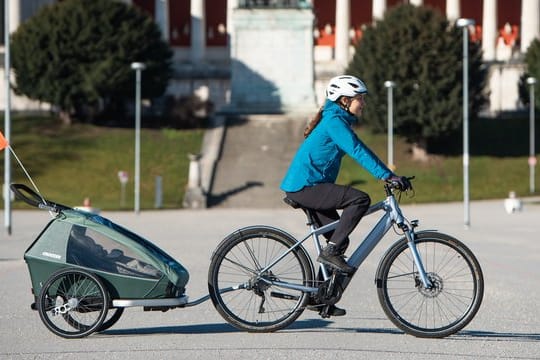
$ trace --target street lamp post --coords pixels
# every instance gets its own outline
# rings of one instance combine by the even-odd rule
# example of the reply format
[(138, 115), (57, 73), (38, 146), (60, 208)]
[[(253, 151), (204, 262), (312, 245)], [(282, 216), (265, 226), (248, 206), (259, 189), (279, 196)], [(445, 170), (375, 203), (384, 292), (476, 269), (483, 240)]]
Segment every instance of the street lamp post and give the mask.
[[(10, 117), (11, 107), (10, 70), (10, 21), (9, 23), (10, 14), (9, 1), (4, 1), (4, 45), (5, 43), (4, 60), (5, 65), (4, 72), (5, 95), (4, 120), (4, 135), (7, 140), (10, 141), (11, 125), (11, 115)], [(11, 181), (11, 162), (10, 153), (7, 149), (4, 153), (4, 184), (3, 188), (4, 204), (4, 222), (7, 235), (11, 235), (11, 222), (12, 218), (11, 209), (11, 194), (9, 186)]]
[(530, 109), (530, 150), (529, 157), (528, 161), (530, 169), (530, 193), (535, 193), (535, 167), (536, 163), (535, 148), (535, 90), (536, 78), (532, 77), (529, 77), (525, 80), (530, 87), (530, 99), (529, 103)]
[(470, 227), (470, 211), (469, 188), (469, 125), (468, 102), (468, 27), (474, 25), (475, 21), (473, 19), (459, 18), (455, 24), (463, 29), (463, 183), (464, 205), (464, 223), (465, 227)]
[(393, 172), (395, 169), (394, 161), (393, 138), (393, 89), (396, 85), (395, 82), (389, 80), (385, 81), (384, 85), (388, 90), (387, 98), (388, 100), (388, 145), (387, 143), (388, 149), (388, 165)]
[(135, 160), (134, 183), (134, 211), (138, 214), (140, 211), (140, 139), (141, 117), (141, 73), (146, 67), (144, 63), (138, 62), (132, 62), (131, 65), (131, 69), (135, 71), (136, 75), (136, 94), (135, 117)]

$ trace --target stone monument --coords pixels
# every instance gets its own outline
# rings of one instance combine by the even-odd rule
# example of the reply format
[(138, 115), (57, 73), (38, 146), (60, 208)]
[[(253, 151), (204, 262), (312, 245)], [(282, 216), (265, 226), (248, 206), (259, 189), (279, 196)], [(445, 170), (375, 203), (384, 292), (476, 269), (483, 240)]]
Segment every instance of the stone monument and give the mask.
[(262, 1), (252, 1), (233, 10), (232, 20), (233, 29), (231, 43), (231, 95), (229, 111), (237, 113), (253, 114), (312, 113), (316, 110), (316, 100), (314, 90), (313, 25), (314, 17), (311, 7), (303, 2), (294, 2), (295, 6), (288, 5), (282, 6), (276, 1), (268, 1), (273, 4), (265, 6)]

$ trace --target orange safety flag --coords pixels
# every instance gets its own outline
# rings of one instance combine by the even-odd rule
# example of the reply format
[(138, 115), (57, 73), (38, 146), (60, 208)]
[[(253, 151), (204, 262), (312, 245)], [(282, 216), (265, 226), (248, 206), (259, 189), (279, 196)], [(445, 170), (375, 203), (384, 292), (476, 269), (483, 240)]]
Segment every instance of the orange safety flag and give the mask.
[(2, 133), (1, 131), (0, 133), (0, 150), (2, 150), (9, 146), (9, 144), (8, 142)]

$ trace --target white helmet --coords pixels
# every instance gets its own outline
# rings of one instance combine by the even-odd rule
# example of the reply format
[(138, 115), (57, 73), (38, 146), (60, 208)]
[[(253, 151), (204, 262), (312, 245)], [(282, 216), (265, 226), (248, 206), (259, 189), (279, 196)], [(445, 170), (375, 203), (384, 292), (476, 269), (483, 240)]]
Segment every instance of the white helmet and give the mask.
[(331, 79), (326, 89), (326, 97), (332, 101), (336, 101), (340, 96), (353, 97), (359, 94), (367, 94), (367, 88), (363, 81), (353, 76), (347, 75), (340, 75), (342, 76), (337, 76)]

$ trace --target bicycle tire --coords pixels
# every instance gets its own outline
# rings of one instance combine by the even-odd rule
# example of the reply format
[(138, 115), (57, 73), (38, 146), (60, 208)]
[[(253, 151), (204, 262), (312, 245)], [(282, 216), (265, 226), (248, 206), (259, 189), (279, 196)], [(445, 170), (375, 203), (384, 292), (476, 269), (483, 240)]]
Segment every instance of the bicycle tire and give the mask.
[[(102, 332), (108, 329), (114, 325), (120, 318), (124, 312), (124, 308), (109, 308), (109, 310), (106, 317), (101, 325), (98, 329), (94, 330), (96, 332)], [(88, 328), (88, 326), (80, 323), (73, 317), (69, 314), (63, 315), (66, 322), (70, 325), (75, 328), (81, 329)]]
[(96, 331), (101, 327), (109, 309), (109, 295), (102, 281), (95, 275), (87, 271), (76, 269), (63, 269), (52, 274), (40, 291), (37, 308), (41, 319), (47, 328), (56, 335), (66, 338), (82, 338)]
[(441, 338), (456, 333), (467, 325), (475, 316), (482, 302), (484, 286), (482, 270), (474, 254), (460, 241), (448, 235), (437, 232), (421, 232), (416, 235), (415, 243), (429, 278), (434, 285), (432, 289), (424, 289), (405, 238), (396, 242), (387, 252), (381, 261), (376, 277), (378, 296), (381, 305), (388, 318), (401, 330), (416, 337)]
[[(254, 226), (239, 230), (229, 236), (220, 243), (213, 255), (209, 269), (208, 282), (209, 294), (216, 309), (225, 320), (237, 328), (251, 332), (272, 332), (287, 327), (301, 315), (309, 298), (309, 293), (277, 287), (260, 280), (265, 279), (277, 280), (304, 285), (311, 285), (313, 281), (313, 267), (309, 257), (301, 245), (293, 250), (277, 263), (268, 271), (260, 275), (257, 271), (263, 268), (279, 255), (296, 243), (295, 239), (286, 233), (274, 228), (263, 226)], [(220, 292), (221, 289), (240, 285), (240, 289), (227, 292)]]
[[(108, 313), (102, 324), (96, 331), (97, 332), (102, 332), (108, 329), (114, 325), (115, 325), (122, 315), (124, 311), (124, 308), (111, 308)], [(110, 317), (108, 316), (111, 315)]]

